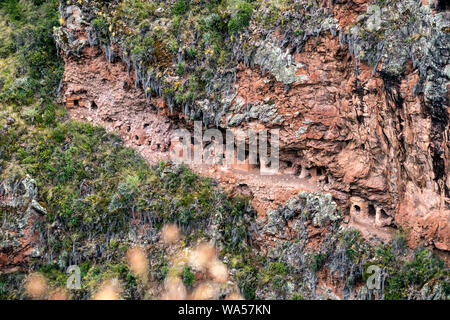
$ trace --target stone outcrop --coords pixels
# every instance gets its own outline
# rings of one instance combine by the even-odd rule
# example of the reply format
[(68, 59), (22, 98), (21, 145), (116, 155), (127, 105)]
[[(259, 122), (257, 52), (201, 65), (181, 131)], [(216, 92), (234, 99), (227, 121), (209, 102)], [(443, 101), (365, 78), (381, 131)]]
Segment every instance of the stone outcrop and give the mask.
[[(366, 225), (373, 225), (376, 229), (364, 229), (369, 233), (379, 231), (388, 237), (394, 227), (405, 229), (411, 246), (422, 243), (443, 251), (450, 251), (450, 203), (448, 98), (449, 80), (449, 41), (448, 12), (438, 12), (417, 0), (384, 6), (379, 10), (383, 16), (381, 26), (373, 25), (372, 15), (377, 13), (368, 1), (337, 1), (333, 6), (327, 1), (321, 9), (323, 14), (313, 17), (310, 24), (302, 20), (303, 31), (294, 33), (292, 24), (280, 25), (268, 31), (251, 22), (245, 38), (253, 49), (252, 54), (237, 55), (234, 80), (229, 90), (222, 90), (221, 106), (207, 98), (173, 109), (173, 100), (157, 93), (163, 90), (144, 75), (138, 65), (134, 65), (114, 41), (120, 38), (116, 34), (102, 52), (96, 45), (89, 22), (93, 14), (86, 6), (79, 12), (83, 17), (80, 29), (74, 31), (64, 27), (58, 31), (60, 48), (67, 64), (63, 85), (63, 100), (74, 118), (90, 121), (117, 133), (130, 145), (134, 146), (150, 161), (166, 159), (170, 148), (170, 134), (175, 128), (191, 127), (189, 120), (198, 117), (213, 119), (219, 128), (280, 128), (280, 154), (282, 178), (287, 174), (293, 185), (286, 185), (285, 191), (270, 180), (261, 184), (232, 171), (224, 173), (217, 166), (207, 173), (228, 184), (231, 190), (249, 189), (259, 214), (272, 220), (272, 210), (302, 190), (329, 192), (345, 210), (342, 214)], [(72, 46), (62, 40), (61, 31), (74, 38)], [(92, 46), (79, 47), (80, 39), (90, 39)], [(265, 40), (253, 40), (260, 33), (265, 35)], [(413, 13), (417, 21), (406, 20)]]

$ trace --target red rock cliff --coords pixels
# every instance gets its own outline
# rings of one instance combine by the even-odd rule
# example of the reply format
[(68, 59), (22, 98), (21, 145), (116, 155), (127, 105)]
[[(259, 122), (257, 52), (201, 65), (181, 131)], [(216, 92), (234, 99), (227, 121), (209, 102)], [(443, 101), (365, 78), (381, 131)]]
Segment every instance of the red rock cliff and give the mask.
[[(280, 174), (272, 178), (257, 177), (251, 170), (246, 172), (223, 167), (197, 168), (200, 172), (216, 177), (232, 191), (243, 192), (253, 196), (253, 204), (262, 217), (268, 209), (283, 203), (301, 190), (329, 192), (345, 209), (351, 223), (367, 235), (377, 234), (387, 238), (396, 227), (405, 229), (412, 246), (422, 243), (444, 251), (450, 251), (450, 202), (448, 100), (448, 28), (441, 38), (433, 38), (433, 47), (424, 53), (425, 73), (413, 55), (403, 57), (399, 43), (395, 43), (392, 52), (386, 51), (392, 43), (384, 43), (375, 64), (363, 58), (371, 53), (365, 49), (377, 44), (356, 41), (355, 33), (348, 30), (359, 21), (358, 16), (368, 12), (368, 1), (336, 1), (332, 4), (325, 1), (322, 5), (336, 22), (334, 27), (303, 38), (300, 49), (295, 47), (296, 39), (286, 43), (291, 34), (281, 26), (270, 32), (260, 30), (257, 20), (251, 22), (245, 41), (255, 48), (251, 62), (237, 60), (233, 84), (234, 92), (226, 97), (230, 102), (226, 113), (221, 115), (218, 127), (234, 129), (261, 128), (280, 128)], [(133, 145), (150, 161), (167, 159), (170, 148), (170, 134), (175, 128), (192, 126), (181, 111), (172, 110), (171, 100), (134, 86), (141, 81), (138, 70), (125, 58), (117, 58), (123, 48), (113, 45), (102, 48), (87, 45), (90, 30), (86, 22), (77, 30), (62, 28), (84, 44), (77, 47), (78, 55), (69, 54), (67, 46), (60, 45), (66, 64), (63, 91), (63, 99), (72, 117), (97, 123), (119, 134), (129, 145)], [(430, 10), (417, 3), (408, 10), (416, 10), (428, 20), (439, 14), (448, 22), (445, 13)], [(447, 74), (433, 75), (431, 64)], [(434, 87), (438, 83), (444, 94), (439, 95)], [(393, 70), (396, 63), (401, 64), (401, 72)], [(387, 53), (403, 58), (394, 61)], [(72, 14), (84, 15), (85, 8)], [(194, 107), (200, 108), (202, 102), (196, 101)], [(262, 40), (258, 38), (263, 33), (268, 35)], [(116, 57), (107, 61), (113, 51)], [(187, 78), (179, 77), (177, 81), (184, 82)]]

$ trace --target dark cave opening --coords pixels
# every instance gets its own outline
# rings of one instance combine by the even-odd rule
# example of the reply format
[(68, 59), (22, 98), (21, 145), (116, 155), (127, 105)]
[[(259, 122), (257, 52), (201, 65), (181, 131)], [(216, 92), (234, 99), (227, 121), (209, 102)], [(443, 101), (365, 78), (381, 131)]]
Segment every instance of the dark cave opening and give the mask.
[(368, 207), (368, 213), (369, 217), (375, 219), (376, 214), (376, 210), (374, 206), (375, 205), (369, 204)]

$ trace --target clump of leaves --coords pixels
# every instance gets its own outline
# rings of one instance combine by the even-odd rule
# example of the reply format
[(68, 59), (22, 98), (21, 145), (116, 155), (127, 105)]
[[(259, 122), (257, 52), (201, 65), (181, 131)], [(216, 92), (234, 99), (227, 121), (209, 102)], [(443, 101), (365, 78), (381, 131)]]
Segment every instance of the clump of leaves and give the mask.
[(246, 266), (237, 272), (236, 277), (239, 287), (245, 299), (251, 300), (256, 298), (255, 290), (257, 285), (258, 277), (258, 269), (254, 266), (250, 265), (246, 265)]
[(403, 299), (407, 297), (407, 289), (412, 285), (420, 288), (426, 283), (433, 279), (439, 280), (440, 278), (446, 284), (449, 274), (443, 261), (429, 250), (425, 248), (418, 248), (415, 253), (414, 258), (399, 268), (393, 269), (387, 280), (386, 291), (386, 299)]
[(318, 254), (313, 255), (312, 260), (312, 265), (311, 263), (312, 269), (315, 273), (316, 272), (320, 270), (324, 265), (326, 260), (326, 256), (320, 253)]

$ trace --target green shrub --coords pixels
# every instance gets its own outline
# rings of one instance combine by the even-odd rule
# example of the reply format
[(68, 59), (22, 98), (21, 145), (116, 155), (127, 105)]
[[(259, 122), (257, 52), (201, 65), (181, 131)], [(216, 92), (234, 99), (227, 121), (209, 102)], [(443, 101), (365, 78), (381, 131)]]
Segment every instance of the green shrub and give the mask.
[(185, 63), (181, 62), (180, 61), (177, 65), (176, 71), (178, 75), (182, 76), (184, 74), (185, 70)]
[(183, 281), (183, 282), (186, 286), (191, 287), (194, 283), (195, 279), (195, 275), (191, 270), (191, 269), (187, 264), (183, 269), (182, 275)]
[[(0, 92), (0, 101), (23, 105), (30, 104), (36, 95), (47, 99), (53, 96), (63, 74), (63, 63), (57, 52), (55, 42), (52, 33), (53, 27), (59, 25), (57, 6), (59, 2), (55, 0), (37, 1), (8, 1), (1, 2), (0, 8), (5, 10), (9, 19), (15, 21), (15, 27), (11, 30), (11, 35), (0, 44), (0, 56), (15, 55), (17, 67), (15, 76), (17, 80), (10, 86), (5, 86)], [(45, 116), (48, 122), (49, 113)], [(42, 114), (45, 110), (40, 110)]]
[(293, 293), (291, 299), (294, 300), (303, 300), (303, 295), (300, 293)]
[(13, 41), (9, 40), (2, 43), (0, 43), (0, 59), (5, 58), (14, 53), (16, 49)]
[(4, 9), (10, 19), (17, 22), (21, 20), (22, 14), (22, 5), (19, 1), (15, 0), (3, 0), (1, 1), (0, 2), (0, 8)]
[(134, 59), (141, 62), (148, 61), (153, 57), (155, 50), (155, 42), (152, 38), (144, 36), (138, 36), (138, 37), (132, 40), (132, 45), (131, 54)]
[(312, 258), (312, 268), (313, 272), (317, 272), (318, 271), (324, 266), (326, 257), (322, 254), (314, 254)]
[(252, 300), (256, 298), (255, 290), (257, 285), (258, 274), (258, 270), (255, 266), (249, 265), (245, 265), (242, 269), (237, 271), (236, 278), (238, 284), (242, 294), (245, 299)]
[(186, 51), (186, 55), (187, 55), (189, 59), (193, 59), (195, 58), (197, 53), (195, 48), (188, 48)]
[(380, 245), (376, 248), (375, 253), (376, 257), (380, 259), (383, 264), (386, 265), (393, 260), (394, 256), (393, 255), (392, 250), (390, 247), (382, 245)]
[(100, 42), (100, 44), (105, 45), (109, 43), (109, 33), (108, 29), (109, 27), (107, 22), (105, 18), (101, 16), (96, 18), (91, 22), (91, 26), (95, 32)]
[(422, 287), (424, 284), (433, 279), (438, 279), (448, 277), (448, 271), (446, 271), (444, 262), (429, 250), (424, 248), (418, 248), (415, 253), (414, 259), (408, 262), (402, 267), (393, 269), (387, 280), (386, 291), (386, 299), (397, 300), (406, 298), (407, 294), (407, 288), (413, 286)]
[(407, 242), (406, 237), (402, 232), (398, 231), (397, 231), (392, 241), (392, 246), (395, 251), (400, 253), (404, 251), (405, 250), (407, 246)]
[(273, 262), (269, 263), (268, 268), (268, 270), (272, 276), (279, 275), (284, 275), (288, 274), (289, 270), (289, 268), (284, 262), (276, 261), (278, 262)]
[(439, 275), (444, 269), (444, 262), (437, 256), (427, 249), (420, 248), (415, 252), (415, 256), (413, 260), (405, 265), (404, 269), (405, 279), (407, 282), (416, 284), (420, 286), (424, 284), (432, 278)]

